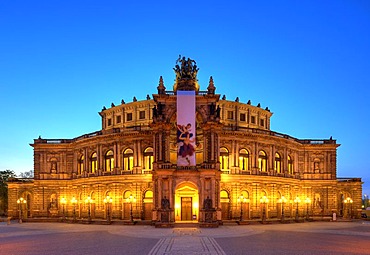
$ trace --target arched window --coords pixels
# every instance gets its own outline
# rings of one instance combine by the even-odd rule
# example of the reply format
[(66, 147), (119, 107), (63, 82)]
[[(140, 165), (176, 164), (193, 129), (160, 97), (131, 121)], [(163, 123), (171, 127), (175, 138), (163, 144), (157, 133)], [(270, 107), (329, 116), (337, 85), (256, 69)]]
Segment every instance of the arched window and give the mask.
[(133, 150), (131, 149), (126, 149), (123, 153), (123, 170), (132, 170), (133, 168)]
[(245, 149), (241, 149), (239, 152), (239, 166), (240, 170), (249, 170), (249, 152)]
[(290, 174), (294, 174), (294, 170), (293, 159), (292, 160), (291, 156), (288, 155), (288, 173)]
[(97, 153), (95, 152), (91, 155), (90, 160), (91, 168), (91, 172), (93, 173), (97, 172)]
[(114, 155), (112, 150), (109, 150), (105, 155), (105, 171), (112, 171), (114, 168)]
[(229, 170), (229, 152), (226, 148), (222, 147), (221, 149), (220, 147), (220, 166), (221, 170)]
[(84, 171), (84, 157), (83, 155), (79, 158), (78, 163), (78, 173), (79, 175), (83, 173)]
[(145, 149), (144, 154), (144, 169), (147, 170), (152, 170), (153, 168), (153, 148), (149, 147)]
[(261, 150), (260, 152), (259, 150), (258, 163), (258, 167), (260, 171), (265, 172), (267, 171), (267, 156), (265, 152)]
[(275, 160), (274, 169), (277, 173), (281, 173), (281, 157), (279, 153), (275, 153)]

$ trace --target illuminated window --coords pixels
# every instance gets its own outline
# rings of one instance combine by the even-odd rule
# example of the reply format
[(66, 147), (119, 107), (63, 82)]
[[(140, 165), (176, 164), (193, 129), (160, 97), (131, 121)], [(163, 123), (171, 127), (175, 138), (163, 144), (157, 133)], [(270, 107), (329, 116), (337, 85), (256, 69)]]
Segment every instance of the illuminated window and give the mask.
[(131, 149), (126, 149), (123, 153), (123, 170), (132, 170), (133, 168), (133, 150)]
[(149, 147), (145, 149), (144, 154), (144, 169), (148, 170), (152, 170), (153, 166), (153, 148)]
[(258, 162), (258, 166), (260, 171), (265, 172), (267, 171), (267, 157), (265, 152), (263, 151), (259, 151)]
[(91, 171), (92, 173), (96, 173), (97, 171), (97, 154), (95, 151), (91, 156), (90, 161), (91, 167)]
[(114, 155), (112, 150), (109, 150), (105, 155), (105, 171), (112, 171), (114, 168)]
[(275, 153), (275, 161), (274, 168), (277, 173), (281, 173), (281, 157), (279, 153)]
[(126, 118), (127, 121), (132, 121), (132, 113), (127, 113)]
[(241, 113), (240, 116), (240, 121), (246, 121), (246, 114), (245, 113)]
[(140, 111), (139, 114), (139, 119), (145, 119), (145, 111)]
[(249, 170), (249, 152), (245, 149), (241, 149), (239, 152), (239, 168), (242, 170)]
[(84, 171), (84, 157), (83, 155), (79, 158), (78, 163), (78, 174), (82, 174)]
[(228, 170), (229, 168), (229, 152), (226, 148), (222, 147), (224, 148), (220, 148), (220, 166), (221, 170)]
[(293, 159), (292, 160), (291, 156), (288, 155), (288, 173), (290, 174), (294, 174), (294, 170)]

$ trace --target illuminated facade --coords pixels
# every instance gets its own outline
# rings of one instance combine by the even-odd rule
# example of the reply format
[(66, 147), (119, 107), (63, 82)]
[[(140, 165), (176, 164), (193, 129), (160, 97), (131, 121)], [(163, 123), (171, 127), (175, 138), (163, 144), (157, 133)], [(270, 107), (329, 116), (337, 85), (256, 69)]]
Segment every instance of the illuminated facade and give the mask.
[[(161, 76), (156, 93), (143, 100), (134, 100), (129, 103), (123, 102), (101, 110), (102, 130), (70, 139), (35, 139), (31, 145), (34, 149), (34, 180), (16, 180), (9, 182), (9, 215), (17, 217), (22, 208), (24, 218), (53, 217), (67, 216), (79, 219), (146, 220), (159, 223), (166, 216), (168, 222), (193, 221), (206, 223), (207, 219), (219, 223), (228, 220), (277, 219), (310, 216), (330, 216), (335, 211), (339, 216), (358, 217), (361, 206), (362, 183), (360, 178), (337, 178), (337, 144), (335, 139), (316, 140), (299, 139), (270, 130), (270, 119), (272, 115), (269, 109), (236, 100), (230, 101), (216, 93), (212, 76), (206, 91), (201, 91), (196, 76), (198, 70), (194, 61), (179, 59), (175, 69), (176, 81), (172, 91), (167, 91)], [(195, 165), (178, 165), (179, 147), (178, 142), (177, 103), (178, 91), (195, 91), (195, 125), (191, 126), (196, 133), (194, 148)], [(27, 203), (17, 204), (18, 198), (24, 198)], [(210, 219), (207, 215), (207, 210), (211, 210)]]

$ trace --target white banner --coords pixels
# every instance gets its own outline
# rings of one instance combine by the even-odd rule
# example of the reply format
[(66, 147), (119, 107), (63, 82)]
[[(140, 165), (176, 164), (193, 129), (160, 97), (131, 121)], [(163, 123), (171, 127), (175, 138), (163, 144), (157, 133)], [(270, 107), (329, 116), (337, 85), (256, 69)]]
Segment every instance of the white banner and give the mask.
[(196, 146), (196, 130), (195, 115), (196, 111), (195, 106), (195, 91), (177, 91), (177, 126), (176, 124), (177, 132), (177, 145), (178, 149), (177, 166), (195, 166), (196, 164), (195, 150)]

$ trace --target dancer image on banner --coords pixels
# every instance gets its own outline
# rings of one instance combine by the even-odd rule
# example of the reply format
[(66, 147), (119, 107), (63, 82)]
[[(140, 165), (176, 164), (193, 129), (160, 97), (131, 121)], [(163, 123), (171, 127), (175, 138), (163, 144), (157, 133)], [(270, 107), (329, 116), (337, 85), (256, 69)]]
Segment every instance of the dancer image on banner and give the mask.
[(177, 132), (178, 154), (178, 161), (179, 165), (191, 165), (192, 161), (191, 158), (194, 157), (195, 147), (194, 142), (195, 144), (195, 138), (193, 137), (193, 133), (191, 133), (191, 124), (189, 123), (186, 125), (177, 125)]

